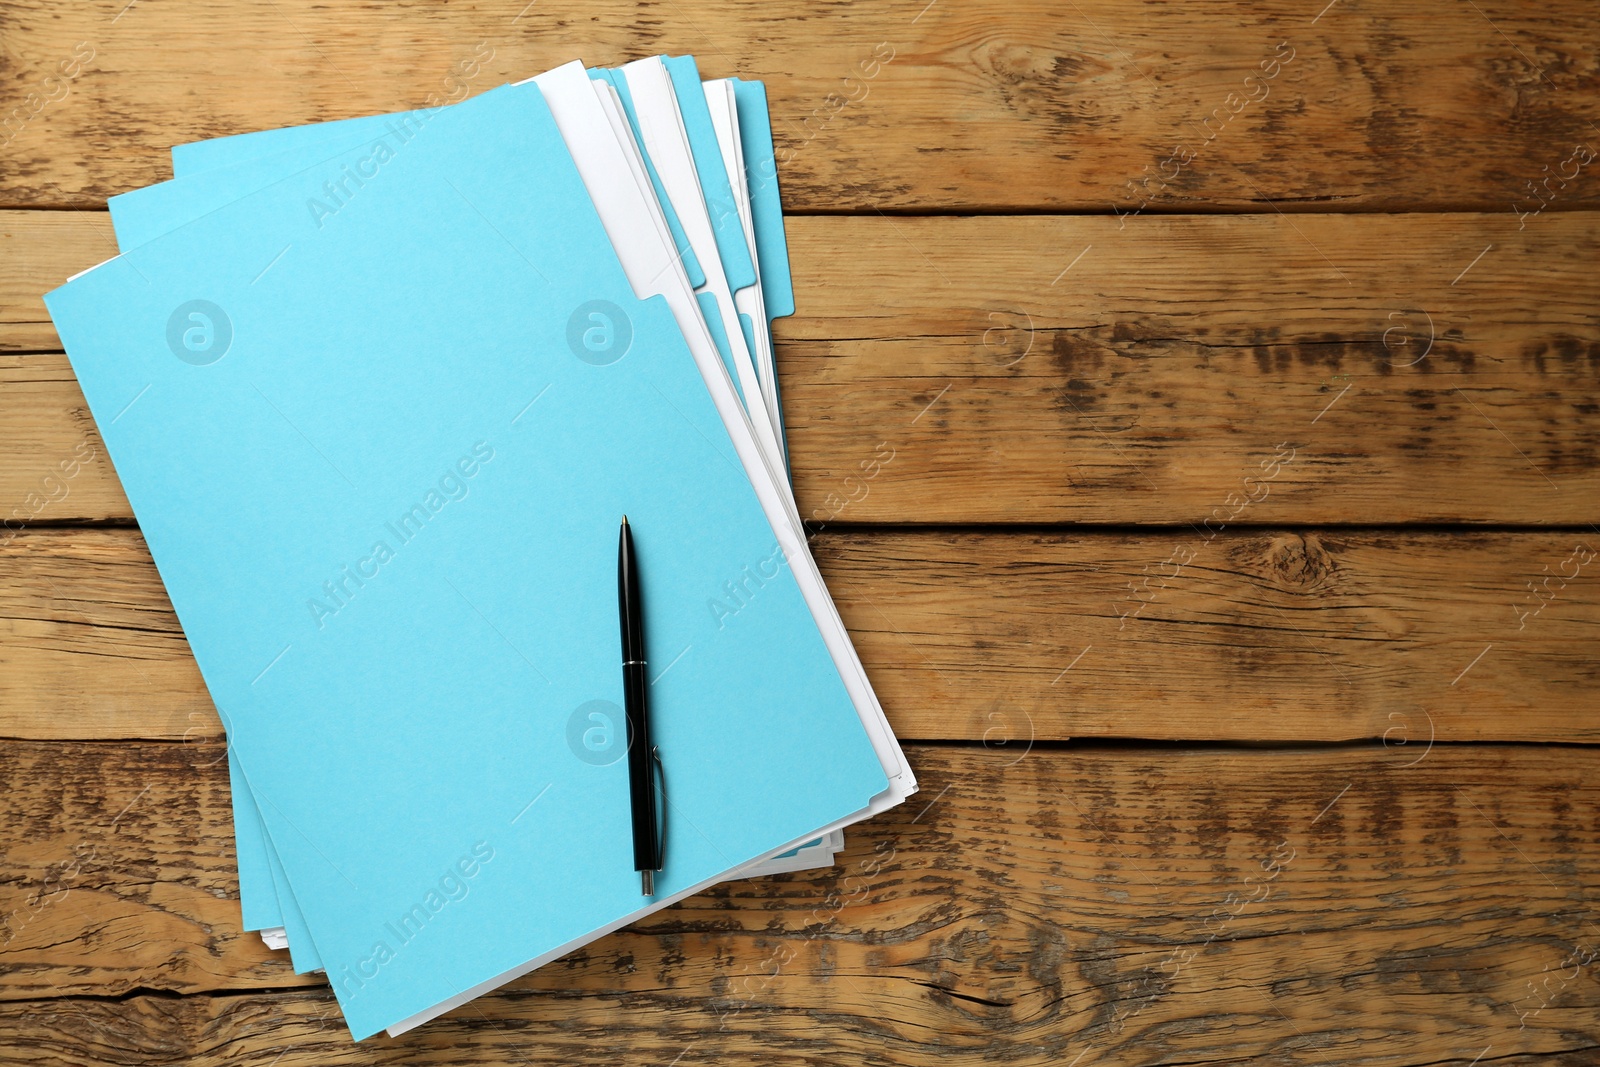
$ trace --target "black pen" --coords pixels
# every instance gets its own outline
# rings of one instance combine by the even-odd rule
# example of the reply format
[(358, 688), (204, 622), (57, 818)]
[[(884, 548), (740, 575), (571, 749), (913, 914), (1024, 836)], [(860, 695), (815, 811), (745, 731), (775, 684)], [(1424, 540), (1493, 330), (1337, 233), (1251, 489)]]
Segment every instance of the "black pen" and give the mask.
[(642, 894), (654, 896), (654, 874), (662, 869), (663, 844), (656, 801), (655, 777), (660, 766), (659, 753), (651, 741), (648, 707), (648, 679), (643, 632), (643, 607), (640, 594), (638, 570), (630, 527), (626, 516), (622, 517), (618, 555), (618, 589), (633, 839), (634, 866), (641, 874)]

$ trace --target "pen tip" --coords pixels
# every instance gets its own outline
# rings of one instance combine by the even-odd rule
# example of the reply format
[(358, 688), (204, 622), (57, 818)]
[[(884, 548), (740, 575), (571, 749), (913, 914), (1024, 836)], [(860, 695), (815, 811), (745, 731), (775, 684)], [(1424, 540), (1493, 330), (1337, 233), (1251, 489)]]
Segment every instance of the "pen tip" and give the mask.
[(621, 524), (624, 526), (628, 526), (628, 519), (626, 515), (622, 516)]

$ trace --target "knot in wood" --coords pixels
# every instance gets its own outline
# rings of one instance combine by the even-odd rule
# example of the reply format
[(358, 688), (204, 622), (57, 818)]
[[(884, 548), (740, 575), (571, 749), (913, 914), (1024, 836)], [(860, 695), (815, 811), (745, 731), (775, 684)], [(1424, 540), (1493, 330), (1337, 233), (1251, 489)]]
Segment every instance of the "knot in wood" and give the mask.
[(1266, 551), (1267, 573), (1280, 584), (1288, 587), (1309, 590), (1321, 584), (1334, 569), (1330, 557), (1316, 536), (1290, 533), (1275, 537)]

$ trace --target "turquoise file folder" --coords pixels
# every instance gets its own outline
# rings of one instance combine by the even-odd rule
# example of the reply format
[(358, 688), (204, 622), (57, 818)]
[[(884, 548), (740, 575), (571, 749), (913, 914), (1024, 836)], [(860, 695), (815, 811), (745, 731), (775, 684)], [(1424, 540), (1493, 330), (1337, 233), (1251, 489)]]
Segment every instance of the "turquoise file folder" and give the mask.
[(765, 87), (761, 81), (732, 79), (743, 147), (763, 295), (769, 320), (790, 316), (795, 310), (792, 279), (778, 183), (777, 164)]
[[(244, 134), (173, 147), (174, 173), (183, 179), (112, 198), (113, 219), (121, 247), (133, 248), (319, 158), (331, 144), (371, 143), (378, 138), (397, 146), (421, 131), (438, 108), (344, 120)], [(768, 115), (762, 83), (734, 81), (742, 124), (756, 224), (755, 235), (765, 286), (774, 292), (778, 307), (793, 307)], [(235, 772), (234, 800), (241, 901), (246, 930), (286, 927), (295, 970), (302, 974), (322, 967), (290, 898), (285, 908), (283, 876), (273, 879), (259, 820), (241, 777)], [(686, 121), (692, 113), (705, 120), (692, 136), (698, 165), (706, 167), (706, 196), (719, 227), (738, 220), (731, 213), (731, 193), (719, 158), (713, 171), (705, 158), (709, 124), (691, 57), (666, 60), (682, 99), (699, 103), (699, 109), (685, 107)], [(753, 277), (751, 270), (724, 263), (731, 279)], [(715, 334), (721, 333), (720, 318), (713, 313), (707, 319)], [(719, 250), (726, 246), (726, 235), (718, 228)]]
[[(793, 291), (778, 188), (776, 159), (765, 87), (761, 81), (733, 79), (753, 212), (757, 254), (769, 321), (794, 314)], [(182, 178), (304, 147), (326, 145), (347, 138), (352, 142), (425, 123), (438, 108), (339, 120), (235, 135), (174, 146), (171, 151), (175, 177)], [(697, 166), (710, 182), (704, 191), (730, 284), (739, 289), (751, 283), (754, 277), (744, 265), (750, 261), (739, 245), (726, 172), (721, 167), (703, 98), (698, 95), (698, 71), (693, 56), (663, 57), (679, 96)], [(641, 142), (640, 148), (692, 286), (698, 289), (706, 280)], [(635, 127), (626, 82), (614, 70), (594, 69), (589, 75), (616, 88)], [(227, 182), (237, 185), (237, 172)], [(111, 199), (114, 215), (118, 198)]]
[[(393, 114), (368, 116), (246, 133), (175, 146), (171, 150), (175, 178), (181, 178), (281, 152), (336, 143), (347, 137), (354, 141), (381, 136), (392, 128), (419, 125), (453, 104), (437, 107)], [(693, 287), (705, 285), (705, 277), (670, 201), (663, 195), (659, 179), (641, 145), (646, 167), (654, 184), (682, 263)], [(590, 71), (591, 76), (618, 87), (621, 94), (627, 93), (625, 84), (616, 86), (622, 80), (609, 77), (610, 71)]]
[[(216, 205), (232, 199), (240, 187), (268, 172), (259, 165), (274, 160), (277, 168), (302, 158), (299, 152), (370, 139), (403, 140), (451, 105), (441, 107), (255, 132), (177, 146), (172, 149), (175, 178), (205, 177), (198, 181), (161, 184), (110, 199), (113, 218), (125, 247), (143, 243), (159, 233), (166, 218), (197, 205)], [(662, 57), (677, 94), (725, 272), (734, 291), (755, 283), (755, 268), (743, 240), (727, 173), (724, 169), (692, 56)], [(698, 290), (707, 280), (643, 143), (627, 83), (619, 71), (596, 69), (589, 76), (613, 87), (621, 101), (691, 285)], [(740, 379), (733, 366), (734, 355), (710, 294), (700, 295), (706, 323), (744, 401)], [(769, 169), (771, 133), (763, 92), (759, 108), (741, 107), (741, 127), (750, 122), (752, 143), (768, 145), (769, 155), (759, 163), (763, 171)], [(124, 224), (122, 206), (129, 198), (141, 203), (143, 220)], [(774, 255), (781, 248), (758, 238), (758, 254)], [(780, 284), (788, 282), (788, 261), (773, 269)], [(771, 195), (776, 197), (775, 170), (772, 166)], [(768, 384), (776, 396), (776, 381)]]
[[(267, 824), (353, 1032), (360, 1038), (639, 913), (620, 763), (601, 768), (576, 757), (567, 740), (571, 717), (591, 700), (617, 700), (614, 529), (623, 509), (633, 518), (649, 583), (651, 657), (665, 666), (653, 685), (672, 819), (664, 900), (859, 811), (887, 782), (799, 589), (784, 568), (735, 620), (717, 620), (706, 605), (727, 578), (771, 554), (775, 535), (663, 302), (635, 301), (537, 92), (497, 90), (436, 116), (412, 142), (378, 160), (364, 145), (157, 239), (51, 293), (48, 303)], [(579, 341), (597, 300), (622, 357), (607, 363)], [(342, 178), (345, 195), (318, 228), (317, 191)]]

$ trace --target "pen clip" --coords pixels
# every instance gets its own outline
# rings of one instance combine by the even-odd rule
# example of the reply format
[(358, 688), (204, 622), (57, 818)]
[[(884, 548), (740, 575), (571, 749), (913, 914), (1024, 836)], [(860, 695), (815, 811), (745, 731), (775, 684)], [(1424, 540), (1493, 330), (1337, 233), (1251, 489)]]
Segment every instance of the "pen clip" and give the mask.
[(659, 785), (660, 802), (657, 806), (658, 820), (656, 839), (656, 870), (664, 868), (664, 861), (667, 827), (667, 792), (664, 766), (660, 757), (659, 746), (652, 746), (650, 753), (654, 779)]

